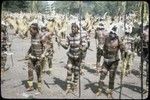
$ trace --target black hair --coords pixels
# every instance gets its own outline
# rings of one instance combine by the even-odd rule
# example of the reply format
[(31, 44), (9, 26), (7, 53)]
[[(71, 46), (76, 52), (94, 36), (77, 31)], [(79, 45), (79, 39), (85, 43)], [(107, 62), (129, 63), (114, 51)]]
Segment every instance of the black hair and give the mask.
[(144, 30), (148, 29), (149, 27), (149, 25), (145, 25), (147, 26), (144, 26)]
[(100, 26), (104, 26), (101, 22), (99, 25)]
[(100, 17), (100, 21), (103, 21), (102, 17), (101, 19)]
[(39, 28), (37, 23), (32, 23), (30, 27), (33, 26), (35, 27), (31, 27), (37, 30), (38, 32)]
[(112, 31), (111, 30), (109, 34), (116, 34), (116, 33)]
[(1, 24), (1, 31), (5, 33), (6, 32), (6, 28), (7, 28), (5, 25)]
[(104, 28), (97, 28), (97, 30), (104, 30)]
[(129, 32), (125, 32), (125, 34), (129, 34)]
[(117, 34), (115, 32), (111, 31), (110, 31), (109, 35), (112, 40), (116, 39), (117, 38), (118, 38)]
[(45, 27), (41, 27), (41, 30), (44, 29), (48, 28), (44, 26)]
[(32, 26), (38, 27), (38, 24), (36, 23), (32, 23), (31, 26), (34, 25)]
[(85, 17), (83, 17), (82, 20), (85, 20)]
[(117, 27), (115, 26), (111, 29), (114, 31), (118, 30), (117, 29)]
[(77, 27), (79, 31), (79, 28), (77, 24), (76, 23), (72, 23), (71, 27)]
[(114, 21), (114, 18), (112, 16), (111, 21)]

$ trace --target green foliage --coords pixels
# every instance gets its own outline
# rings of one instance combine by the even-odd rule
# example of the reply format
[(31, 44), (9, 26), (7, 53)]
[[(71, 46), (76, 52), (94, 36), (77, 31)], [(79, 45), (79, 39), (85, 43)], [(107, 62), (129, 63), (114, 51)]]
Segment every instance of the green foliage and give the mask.
[(14, 12), (20, 12), (21, 11), (26, 12), (28, 8), (28, 4), (30, 4), (26, 1), (21, 0), (19, 1), (3, 1), (2, 4), (2, 10), (4, 10)]
[[(119, 15), (123, 15), (125, 12), (125, 6), (126, 8), (126, 12), (127, 10), (126, 14), (127, 13), (133, 11), (135, 11), (137, 14), (140, 13), (140, 3), (142, 2), (138, 1), (83, 1), (82, 4), (82, 12), (84, 15), (87, 11), (88, 12), (95, 15), (102, 15), (106, 12), (108, 12), (108, 15), (113, 16)], [(78, 1), (55, 1), (53, 5), (53, 7), (55, 7), (56, 12), (61, 13), (68, 13), (73, 14), (77, 13), (77, 12), (79, 5)], [(148, 8), (148, 6), (144, 6), (146, 7), (147, 10)], [(126, 6), (124, 5), (127, 4)]]
[[(91, 14), (95, 15), (99, 15), (103, 16), (106, 11), (110, 16), (124, 15), (125, 13), (125, 8), (127, 13), (133, 11), (135, 11), (139, 18), (140, 20), (140, 11), (141, 7), (140, 5), (141, 1), (82, 1), (81, 7), (82, 5), (82, 10), (81, 12), (82, 16), (86, 14), (85, 13), (89, 12)], [(20, 0), (18, 1), (3, 1), (2, 4), (2, 10), (4, 10), (14, 12), (21, 12), (19, 11), (28, 12), (37, 12), (43, 13), (48, 10), (50, 11), (50, 7), (49, 6), (48, 1), (26, 1)], [(51, 6), (51, 8), (54, 8), (57, 13), (66, 14), (70, 14), (74, 15), (79, 13), (79, 8), (80, 2), (78, 1), (54, 1), (54, 2)], [(145, 2), (145, 18), (146, 20), (146, 14), (147, 16), (149, 12), (148, 6), (149, 7), (147, 3)]]
[(14, 12), (21, 12), (19, 11), (26, 12), (42, 12), (40, 13), (45, 12), (45, 9), (48, 9), (48, 5), (49, 6), (47, 2), (45, 1), (25, 1), (21, 0), (19, 1), (3, 1), (2, 4), (2, 10)]
[(77, 1), (55, 1), (52, 6), (55, 8), (56, 12), (63, 14), (68, 14), (66, 13), (73, 14), (80, 12), (79, 11), (79, 6)]

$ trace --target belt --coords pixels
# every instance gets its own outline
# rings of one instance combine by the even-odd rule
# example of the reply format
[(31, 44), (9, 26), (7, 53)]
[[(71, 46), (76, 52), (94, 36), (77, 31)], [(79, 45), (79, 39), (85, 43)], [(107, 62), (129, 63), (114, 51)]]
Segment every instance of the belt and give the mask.
[(79, 55), (74, 55), (69, 52), (68, 51), (67, 55), (72, 58), (76, 58), (75, 59), (79, 58)]
[(106, 62), (110, 62), (119, 61), (121, 59), (117, 58), (119, 59), (115, 58), (111, 58), (111, 59), (104, 58), (105, 63)]

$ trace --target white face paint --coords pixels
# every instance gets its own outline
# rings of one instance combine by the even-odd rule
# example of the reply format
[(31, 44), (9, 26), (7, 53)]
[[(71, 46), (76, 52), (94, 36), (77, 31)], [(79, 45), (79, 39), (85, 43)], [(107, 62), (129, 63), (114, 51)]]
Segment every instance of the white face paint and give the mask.
[(143, 31), (144, 39), (145, 42), (149, 42), (149, 28)]

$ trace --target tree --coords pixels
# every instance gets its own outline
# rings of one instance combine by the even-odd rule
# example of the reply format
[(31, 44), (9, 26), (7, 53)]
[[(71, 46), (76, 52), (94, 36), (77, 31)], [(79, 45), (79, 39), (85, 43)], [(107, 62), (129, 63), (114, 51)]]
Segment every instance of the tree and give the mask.
[(2, 10), (4, 10), (14, 12), (18, 12), (22, 11), (23, 12), (35, 12), (36, 13), (37, 12), (44, 13), (47, 8), (48, 10), (48, 6), (49, 6), (47, 2), (48, 1), (25, 1), (22, 0), (18, 1), (3, 1), (2, 4)]
[(28, 9), (28, 2), (26, 1), (21, 0), (19, 1), (3, 1), (2, 4), (2, 10), (4, 10), (14, 12), (20, 12), (21, 11), (26, 12)]

